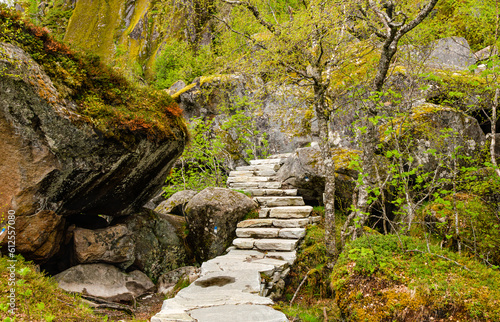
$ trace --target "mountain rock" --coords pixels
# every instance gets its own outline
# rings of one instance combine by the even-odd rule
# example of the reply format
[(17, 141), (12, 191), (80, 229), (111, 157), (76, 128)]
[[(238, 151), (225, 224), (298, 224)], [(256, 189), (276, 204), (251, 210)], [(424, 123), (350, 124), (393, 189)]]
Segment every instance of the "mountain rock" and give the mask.
[[(1, 43), (0, 48), (0, 100), (0, 146), (5, 156), (0, 161), (1, 211), (15, 210), (18, 222), (17, 234), (38, 242), (30, 248), (22, 247), (18, 250), (29, 259), (45, 260), (57, 251), (58, 234), (54, 233), (64, 225), (61, 217), (93, 215), (124, 216), (135, 213), (161, 185), (174, 161), (182, 152), (186, 139), (184, 130), (179, 127), (172, 127), (173, 136), (157, 141), (139, 135), (132, 141), (121, 141), (114, 137), (107, 137), (87, 122), (83, 122), (73, 102), (63, 97), (41, 67), (23, 50), (10, 44)], [(51, 217), (54, 231), (48, 230), (46, 220), (28, 220), (37, 217)], [(128, 130), (114, 129), (115, 133)], [(25, 220), (30, 225), (24, 225)]]
[(179, 216), (183, 216), (185, 215), (184, 211), (185, 205), (199, 192), (194, 190), (184, 190), (175, 193), (168, 199), (160, 203), (155, 209), (155, 211), (161, 214), (174, 214)]
[(93, 230), (78, 228), (74, 230), (74, 246), (75, 252), (78, 262), (82, 264), (91, 263), (103, 263), (118, 264), (123, 269), (128, 268), (134, 261), (134, 255), (135, 247), (130, 232), (125, 225), (117, 225), (108, 228)]
[(235, 232), (237, 224), (240, 221), (251, 211), (256, 209), (257, 205), (252, 199), (241, 193), (229, 189), (208, 187), (192, 198), (186, 206), (186, 216), (189, 232), (187, 239), (188, 243), (192, 249), (196, 251), (196, 259), (200, 261), (204, 261), (222, 254), (231, 244), (232, 240), (236, 237)]

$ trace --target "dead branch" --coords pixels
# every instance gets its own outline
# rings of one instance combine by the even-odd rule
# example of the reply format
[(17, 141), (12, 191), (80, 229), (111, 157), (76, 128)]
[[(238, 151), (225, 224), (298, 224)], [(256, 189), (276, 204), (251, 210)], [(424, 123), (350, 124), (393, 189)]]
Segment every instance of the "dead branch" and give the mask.
[(305, 282), (307, 280), (308, 276), (312, 270), (311, 268), (306, 274), (299, 285), (292, 298), (289, 304), (290, 308), (291, 307), (299, 291)]

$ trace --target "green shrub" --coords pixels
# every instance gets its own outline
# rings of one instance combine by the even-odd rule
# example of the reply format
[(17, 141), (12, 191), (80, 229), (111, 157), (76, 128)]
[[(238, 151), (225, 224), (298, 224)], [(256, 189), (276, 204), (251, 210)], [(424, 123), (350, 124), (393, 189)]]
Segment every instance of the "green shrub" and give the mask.
[(172, 84), (179, 80), (182, 80), (189, 84), (197, 77), (204, 75), (211, 74), (214, 69), (214, 59), (213, 54), (208, 46), (203, 46), (196, 53), (187, 42), (179, 40), (172, 40), (165, 44), (155, 64), (156, 76), (155, 86), (159, 89), (169, 88)]

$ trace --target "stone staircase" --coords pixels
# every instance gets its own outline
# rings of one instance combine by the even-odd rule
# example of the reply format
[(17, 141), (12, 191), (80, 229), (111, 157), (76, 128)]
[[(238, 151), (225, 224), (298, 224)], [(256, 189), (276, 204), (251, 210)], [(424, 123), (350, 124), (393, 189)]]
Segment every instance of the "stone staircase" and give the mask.
[[(268, 159), (254, 160), (250, 161), (251, 165), (237, 168), (229, 174), (228, 186), (251, 194), (253, 198), (260, 205), (259, 218), (246, 220), (238, 223), (236, 233), (237, 237), (232, 244), (238, 249), (252, 249), (266, 252), (273, 251), (295, 253), (299, 240), (305, 236), (305, 226), (320, 219), (311, 216), (312, 207), (305, 205), (302, 197), (297, 196), (297, 189), (281, 189), (281, 184), (276, 175), (281, 165), (290, 154), (271, 155)], [(288, 258), (293, 257), (291, 253)]]
[(186, 288), (179, 291), (174, 298), (165, 300), (161, 311), (151, 319), (151, 322), (197, 321), (202, 322), (283, 322), (288, 321), (284, 314), (268, 306), (273, 304), (272, 298), (281, 296), (285, 284), (284, 280), (296, 258), (296, 249), (300, 240), (305, 236), (305, 226), (317, 221), (320, 217), (311, 217), (312, 207), (304, 205), (302, 197), (297, 196), (297, 190), (282, 189), (276, 174), (284, 160), (289, 154), (273, 155), (267, 159), (251, 161), (250, 166), (240, 167), (230, 173), (227, 184), (230, 188), (250, 193), (260, 206), (259, 218), (245, 220), (238, 223), (236, 233), (237, 237), (226, 254), (207, 261), (202, 264), (200, 278)]

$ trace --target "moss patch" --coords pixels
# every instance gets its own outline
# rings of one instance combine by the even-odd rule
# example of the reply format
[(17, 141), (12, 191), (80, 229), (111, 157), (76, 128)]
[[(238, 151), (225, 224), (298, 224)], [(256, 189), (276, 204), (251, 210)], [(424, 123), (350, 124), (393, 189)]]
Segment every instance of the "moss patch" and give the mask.
[[(427, 247), (425, 242), (412, 237), (389, 235), (374, 235), (360, 238), (347, 246), (333, 269), (331, 279), (336, 301), (343, 314), (350, 320), (363, 321), (419, 321), (437, 319), (446, 319), (452, 321), (492, 321), (500, 319), (500, 272), (491, 269), (469, 258), (430, 245), (431, 253), (447, 257), (467, 267), (470, 271), (463, 269), (451, 261), (426, 253)], [(416, 249), (425, 253), (411, 252)]]
[(182, 111), (169, 95), (163, 92), (155, 91), (145, 87), (140, 88), (130, 83), (124, 78), (102, 63), (98, 57), (74, 51), (67, 46), (53, 39), (47, 29), (38, 27), (21, 19), (18, 14), (7, 9), (0, 7), (0, 42), (12, 43), (27, 52), (36, 62), (42, 66), (55, 85), (60, 95), (58, 103), (64, 104), (67, 99), (77, 103), (77, 113), (82, 116), (84, 121), (91, 124), (106, 136), (116, 138), (121, 141), (130, 143), (141, 137), (146, 137), (151, 140), (160, 141), (183, 133), (187, 136), (186, 124), (182, 118)]

